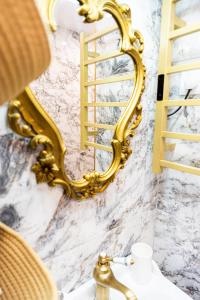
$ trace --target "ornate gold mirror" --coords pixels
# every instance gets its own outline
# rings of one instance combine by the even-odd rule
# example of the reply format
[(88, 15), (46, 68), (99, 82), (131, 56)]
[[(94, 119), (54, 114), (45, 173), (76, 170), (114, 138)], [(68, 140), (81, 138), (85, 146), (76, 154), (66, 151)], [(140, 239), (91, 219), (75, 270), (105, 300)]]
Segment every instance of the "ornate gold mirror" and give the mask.
[[(36, 173), (37, 182), (47, 182), (50, 186), (62, 185), (70, 197), (77, 199), (84, 199), (104, 190), (114, 178), (119, 169), (123, 167), (131, 152), (129, 138), (135, 135), (135, 130), (140, 123), (142, 110), (140, 100), (144, 88), (145, 70), (141, 57), (143, 50), (143, 40), (141, 35), (138, 31), (134, 31), (131, 26), (131, 11), (127, 5), (120, 5), (114, 0), (59, 0), (55, 1), (49, 1), (48, 16), (52, 32), (48, 34), (52, 48), (52, 62), (49, 70), (29, 87), (10, 104), (8, 117), (11, 128), (20, 135), (30, 138), (30, 144), (32, 148), (37, 148), (40, 144), (37, 160), (31, 169)], [(58, 24), (57, 29), (54, 20), (54, 14)]]

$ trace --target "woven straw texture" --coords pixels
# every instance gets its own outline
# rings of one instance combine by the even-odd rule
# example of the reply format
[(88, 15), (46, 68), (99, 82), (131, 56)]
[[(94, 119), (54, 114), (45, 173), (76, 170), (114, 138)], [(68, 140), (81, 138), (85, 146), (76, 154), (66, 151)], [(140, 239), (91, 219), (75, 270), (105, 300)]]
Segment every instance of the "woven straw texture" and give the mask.
[(52, 281), (48, 272), (39, 258), (23, 239), (15, 232), (0, 222), (0, 287), (2, 292), (0, 296), (0, 300), (58, 300), (56, 287)]
[(50, 53), (47, 36), (38, 11), (34, 2), (34, 0), (0, 0), (0, 80), (0, 104), (7, 100), (11, 100), (22, 92), (25, 86), (38, 77), (47, 67), (50, 61)]

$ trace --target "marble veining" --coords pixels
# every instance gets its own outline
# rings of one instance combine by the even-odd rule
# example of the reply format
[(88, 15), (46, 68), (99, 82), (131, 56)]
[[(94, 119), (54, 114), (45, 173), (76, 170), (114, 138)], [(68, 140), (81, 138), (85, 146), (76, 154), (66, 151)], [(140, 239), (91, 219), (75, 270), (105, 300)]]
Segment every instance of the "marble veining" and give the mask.
[(33, 90), (47, 112), (48, 112), (55, 122), (62, 134), (67, 150), (65, 157), (65, 162), (66, 172), (71, 179), (81, 179), (84, 173), (85, 174), (94, 170), (94, 149), (91, 148), (80, 150), (80, 68), (80, 50), (79, 33), (72, 31), (59, 28), (55, 34), (49, 33), (49, 38), (51, 43), (52, 53), (52, 62), (47, 72), (36, 81), (31, 84)]
[[(132, 142), (133, 154), (125, 168), (120, 172), (112, 185), (102, 194), (83, 202), (77, 202), (66, 198), (61, 188), (57, 187), (53, 189), (44, 184), (37, 185), (34, 174), (29, 170), (37, 154), (30, 150), (27, 140), (13, 134), (8, 128), (6, 122), (6, 106), (0, 109), (0, 220), (16, 230), (31, 244), (51, 271), (59, 289), (68, 292), (74, 289), (91, 277), (91, 273), (98, 254), (101, 250), (105, 250), (111, 255), (129, 255), (131, 245), (137, 241), (144, 241), (154, 245), (155, 259), (166, 276), (195, 300), (199, 300), (200, 290), (200, 237), (199, 233), (200, 221), (200, 177), (167, 170), (160, 176), (154, 176), (151, 171), (152, 155), (152, 145), (155, 107), (161, 7), (161, 0), (137, 1), (128, 1), (132, 9), (134, 27), (139, 29), (144, 36), (145, 42), (144, 60), (147, 70), (146, 87), (142, 98), (143, 110), (143, 120)], [(47, 110), (52, 115), (62, 132), (69, 149), (66, 166), (72, 179), (74, 169), (83, 174), (81, 163), (90, 166), (92, 153), (87, 153), (89, 160), (86, 160), (85, 153), (77, 154), (77, 163), (73, 160), (77, 149), (71, 147), (79, 132), (79, 120), (76, 107), (79, 102), (77, 84), (79, 77), (77, 70), (79, 63), (77, 33), (71, 31), (69, 35), (61, 26), (55, 35), (49, 35), (52, 46), (53, 60), (51, 68), (40, 78), (32, 84), (32, 88)], [(169, 130), (193, 133), (199, 133), (199, 110), (195, 107), (182, 110), (168, 121)], [(171, 82), (171, 99), (178, 97), (183, 98), (190, 84), (194, 84), (190, 98), (200, 98), (197, 73), (182, 75), (173, 75)], [(189, 144), (181, 142), (176, 144), (175, 152), (167, 154), (170, 159), (200, 167), (198, 143)], [(192, 59), (199, 57), (198, 38), (197, 33), (193, 38), (191, 51), (182, 46), (189, 43), (188, 38), (179, 40), (175, 45), (173, 55), (174, 63), (180, 63), (182, 59), (187, 59), (192, 52)], [(100, 78), (105, 75), (109, 76), (129, 72), (130, 63), (126, 60), (116, 59), (113, 64), (100, 64), (97, 74)], [(199, 0), (191, 0), (189, 9), (187, 1), (183, 0), (178, 3), (178, 14), (190, 23), (199, 20)], [(111, 93), (110, 89), (105, 87), (98, 94), (102, 101), (115, 101), (121, 95), (122, 102), (130, 89), (127, 83), (122, 86), (116, 84), (115, 93)], [(98, 166), (103, 172), (110, 163), (111, 155), (97, 150), (97, 155), (102, 163)], [(110, 50), (112, 36), (119, 46), (119, 33), (116, 32), (105, 41), (101, 40), (97, 47)], [(108, 143), (110, 136), (101, 130), (98, 138), (100, 143)], [(109, 111), (105, 120), (115, 120), (121, 111)], [(99, 121), (103, 121), (105, 114), (98, 112)], [(66, 106), (66, 88), (70, 106)], [(72, 43), (74, 52), (67, 46)]]
[[(101, 156), (101, 151), (95, 151), (91, 146), (87, 149), (80, 150), (80, 54), (80, 34), (75, 31), (69, 30), (59, 27), (55, 34), (49, 33), (49, 37), (51, 44), (53, 55), (53, 60), (47, 72), (36, 81), (30, 84), (37, 97), (47, 111), (56, 123), (61, 132), (64, 139), (67, 150), (65, 157), (65, 164), (66, 172), (71, 179), (81, 179), (83, 175), (95, 170), (100, 171), (106, 171), (112, 161), (112, 154), (104, 152)], [(135, 85), (133, 80), (129, 80), (111, 84), (98, 85), (95, 90), (96, 96), (96, 101), (128, 101)], [(96, 64), (96, 79), (107, 77), (126, 74), (132, 72), (134, 78), (134, 66), (132, 61), (128, 55), (124, 55), (117, 58), (112, 59)], [(97, 107), (95, 113), (93, 108), (89, 108), (88, 119), (89, 122), (95, 122), (101, 124), (111, 124), (115, 125), (124, 109), (119, 107), (109, 107), (103, 108)], [(98, 54), (105, 53), (110, 50), (112, 46), (115, 50), (119, 48), (119, 42), (121, 38), (119, 30), (109, 34), (109, 49), (105, 48), (105, 40), (107, 40), (107, 36), (102, 37), (97, 43), (97, 50)], [(104, 145), (111, 146), (113, 131), (97, 130), (97, 134), (96, 138), (89, 136), (88, 139), (91, 142), (96, 142)], [(91, 102), (94, 97), (94, 88), (88, 88), (88, 101)], [(94, 80), (94, 65), (90, 65), (89, 72), (89, 80)], [(89, 44), (90, 51), (94, 50), (93, 42), (92, 45)]]
[(158, 199), (157, 215), (155, 227), (155, 234), (154, 245), (155, 257), (165, 275), (187, 293), (195, 300), (199, 300), (200, 290), (200, 274), (199, 270), (200, 260), (200, 239), (199, 235), (200, 217), (199, 218), (200, 206), (199, 200), (200, 194), (200, 181), (198, 176), (179, 173), (172, 170), (165, 170), (163, 179), (160, 182), (160, 191)]
[(5, 196), (13, 182), (17, 181), (22, 175), (24, 168), (26, 168), (28, 164), (28, 162), (30, 155), (30, 151), (27, 147), (28, 141), (25, 140), (21, 138), (21, 139), (18, 138), (11, 133), (2, 136), (0, 140), (0, 151), (1, 155), (0, 168), (0, 192), (1, 196)]
[[(156, 215), (154, 244), (155, 258), (166, 276), (181, 288), (195, 300), (200, 300), (200, 235), (199, 231), (200, 225), (200, 177), (171, 170), (165, 170), (162, 177), (158, 179), (159, 181), (159, 189)], [(170, 99), (183, 99), (186, 94), (188, 89), (191, 89), (189, 99), (200, 99), (199, 70), (195, 71), (185, 72), (171, 76), (170, 93)], [(199, 107), (187, 107), (181, 109), (178, 113), (168, 119), (168, 131), (196, 134), (194, 133), (200, 133), (199, 128), (200, 118)], [(176, 40), (173, 50), (173, 62), (177, 64), (190, 62), (199, 61), (200, 34), (196, 33)], [(190, 142), (182, 140), (175, 140), (169, 139), (169, 143), (175, 143), (175, 150), (166, 154), (167, 159), (191, 166), (200, 167), (200, 160), (199, 156), (200, 146), (199, 142)], [(199, 23), (200, 14), (200, 4), (198, 0), (186, 1), (184, 0), (177, 3), (177, 14), (189, 24)], [(174, 111), (175, 107), (169, 111)]]
[[(91, 277), (91, 273), (99, 251), (105, 250), (111, 255), (129, 255), (131, 245), (137, 241), (144, 241), (152, 245), (153, 241), (155, 206), (159, 191), (158, 186), (159, 180), (151, 173), (152, 142), (156, 93), (157, 72), (161, 1), (157, 0), (141, 1), (133, 0), (127, 2), (132, 7), (134, 28), (138, 28), (144, 36), (145, 42), (144, 60), (147, 70), (146, 88), (142, 98), (143, 110), (143, 119), (135, 137), (131, 141), (133, 153), (125, 167), (105, 192), (83, 202), (77, 202), (66, 198), (61, 188), (51, 188), (44, 184), (36, 184), (35, 178), (30, 169), (36, 155), (30, 151), (26, 141), (14, 135), (10, 135), (6, 130), (0, 132), (0, 177), (3, 183), (3, 188), (0, 198), (0, 220), (6, 222), (20, 233), (34, 248), (51, 271), (59, 289), (68, 292), (74, 289)], [(52, 50), (53, 56), (58, 54), (61, 58), (55, 72), (49, 69), (45, 75), (31, 84), (38, 98), (46, 100), (43, 104), (47, 110), (53, 114), (58, 125), (65, 132), (70, 127), (71, 134), (68, 138), (68, 143), (72, 141), (75, 132), (71, 123), (65, 120), (70, 113), (75, 117), (74, 97), (76, 90), (76, 72), (69, 72), (68, 77), (72, 82), (66, 82), (65, 72), (61, 71), (63, 66), (78, 64), (76, 57), (67, 46), (68, 39), (71, 39), (76, 47), (77, 38), (71, 35), (67, 36), (64, 29), (60, 28), (51, 41), (55, 46)], [(70, 107), (63, 107), (65, 96), (65, 84), (69, 84), (69, 94), (73, 100)], [(5, 118), (1, 118), (0, 122), (5, 128)], [(60, 47), (58, 42), (64, 38), (65, 42)], [(10, 150), (4, 152), (9, 143)], [(77, 117), (73, 121), (78, 124)]]

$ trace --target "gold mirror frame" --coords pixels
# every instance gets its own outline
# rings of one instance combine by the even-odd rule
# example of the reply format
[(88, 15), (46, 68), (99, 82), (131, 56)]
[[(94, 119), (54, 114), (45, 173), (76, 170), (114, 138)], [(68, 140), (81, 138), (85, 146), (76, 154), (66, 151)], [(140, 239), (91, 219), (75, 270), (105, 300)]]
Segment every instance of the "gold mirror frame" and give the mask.
[[(110, 13), (116, 21), (119, 27), (122, 36), (121, 51), (131, 57), (136, 67), (136, 80), (135, 87), (127, 107), (120, 117), (116, 125), (112, 141), (113, 155), (113, 160), (108, 170), (101, 174), (95, 171), (83, 176), (82, 180), (70, 180), (64, 170), (64, 157), (66, 150), (63, 139), (59, 130), (51, 118), (43, 108), (28, 86), (15, 100), (10, 102), (8, 113), (8, 118), (10, 126), (16, 133), (24, 137), (30, 138), (30, 145), (32, 149), (36, 149), (38, 145), (42, 145), (43, 149), (39, 153), (37, 160), (32, 167), (32, 170), (35, 174), (38, 183), (45, 182), (51, 186), (62, 185), (69, 197), (80, 200), (90, 197), (100, 192), (103, 192), (114, 179), (119, 169), (123, 168), (125, 163), (132, 152), (129, 138), (134, 136), (135, 130), (141, 121), (142, 108), (140, 102), (141, 96), (144, 90), (145, 72), (145, 68), (142, 61), (142, 55), (144, 44), (142, 36), (139, 32), (132, 29), (131, 22), (131, 12), (129, 6), (118, 4), (116, 0), (78, 0), (80, 7), (78, 13), (84, 17), (84, 22), (90, 23), (102, 19), (104, 12)], [(49, 0), (48, 11), (49, 24), (52, 31), (56, 31), (56, 25), (53, 16), (53, 12), (55, 0)]]

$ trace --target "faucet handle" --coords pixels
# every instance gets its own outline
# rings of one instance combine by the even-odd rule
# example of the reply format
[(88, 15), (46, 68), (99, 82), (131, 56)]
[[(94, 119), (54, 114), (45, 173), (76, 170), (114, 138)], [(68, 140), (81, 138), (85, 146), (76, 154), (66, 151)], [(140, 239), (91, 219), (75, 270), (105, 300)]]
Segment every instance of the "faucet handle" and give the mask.
[(126, 266), (131, 265), (135, 264), (134, 263), (133, 258), (132, 260), (131, 256), (125, 257), (112, 257), (114, 258), (107, 256), (108, 255), (104, 252), (101, 252), (99, 256), (98, 262), (101, 264), (106, 264), (110, 262), (111, 262), (124, 265)]
[(116, 263), (121, 264), (127, 266), (132, 265), (134, 264), (134, 260), (130, 257), (132, 256), (129, 256), (125, 257), (114, 257), (112, 260), (113, 263)]
[(112, 258), (108, 256), (105, 252), (101, 252), (99, 255), (98, 259), (98, 263), (102, 265), (107, 264), (113, 260)]

